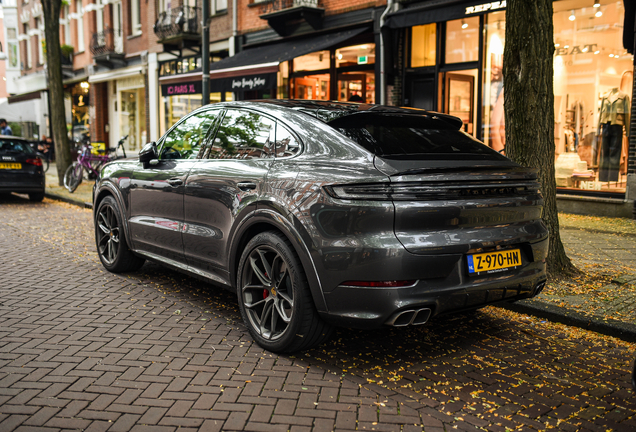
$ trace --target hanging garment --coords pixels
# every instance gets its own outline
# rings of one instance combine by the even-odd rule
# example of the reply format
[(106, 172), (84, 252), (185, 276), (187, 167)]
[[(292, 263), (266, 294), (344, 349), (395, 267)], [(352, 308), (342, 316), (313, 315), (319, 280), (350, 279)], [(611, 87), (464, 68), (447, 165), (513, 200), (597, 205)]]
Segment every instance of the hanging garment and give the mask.
[(599, 181), (603, 182), (618, 181), (623, 143), (623, 125), (617, 125), (609, 123), (601, 124), (601, 143), (600, 152), (599, 175)]
[(599, 126), (607, 123), (624, 126), (628, 136), (629, 134), (630, 116), (630, 101), (629, 96), (624, 93), (620, 92), (618, 88), (614, 88), (602, 96), (601, 106), (600, 109)]

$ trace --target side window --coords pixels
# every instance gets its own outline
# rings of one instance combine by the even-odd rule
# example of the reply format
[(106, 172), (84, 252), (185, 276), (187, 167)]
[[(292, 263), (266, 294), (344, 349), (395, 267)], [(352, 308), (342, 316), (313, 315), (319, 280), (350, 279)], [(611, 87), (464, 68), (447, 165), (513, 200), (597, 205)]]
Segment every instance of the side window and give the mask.
[(202, 148), (203, 141), (209, 129), (213, 124), (221, 110), (209, 110), (189, 117), (182, 121), (173, 129), (168, 134), (163, 141), (160, 153), (162, 159), (192, 159), (196, 158)]
[(277, 127), (276, 134), (276, 158), (287, 157), (292, 156), (297, 154), (300, 150), (300, 146), (296, 138), (292, 135), (290, 131), (284, 127), (279, 123)]
[(244, 110), (235, 110), (229, 109), (217, 131), (215, 141), (207, 149), (202, 158), (215, 159), (241, 159), (274, 158), (274, 145), (275, 121), (259, 114)]

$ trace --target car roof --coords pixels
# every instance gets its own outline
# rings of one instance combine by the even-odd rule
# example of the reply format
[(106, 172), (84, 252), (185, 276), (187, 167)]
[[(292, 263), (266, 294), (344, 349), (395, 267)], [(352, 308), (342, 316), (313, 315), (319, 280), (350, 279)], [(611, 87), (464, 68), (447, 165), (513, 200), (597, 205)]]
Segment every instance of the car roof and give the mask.
[(0, 135), (0, 140), (6, 139), (15, 140), (19, 140), (27, 142), (27, 141), (25, 138), (16, 136), (6, 135)]
[[(272, 105), (297, 111), (307, 114), (324, 122), (328, 122), (342, 117), (359, 113), (418, 115), (443, 120), (459, 128), (464, 124), (459, 118), (449, 115), (416, 108), (388, 106), (372, 104), (332, 101), (310, 100), (263, 99), (237, 102), (242, 106), (253, 104), (258, 105), (263, 104)], [(229, 102), (225, 104), (232, 105), (237, 103)]]

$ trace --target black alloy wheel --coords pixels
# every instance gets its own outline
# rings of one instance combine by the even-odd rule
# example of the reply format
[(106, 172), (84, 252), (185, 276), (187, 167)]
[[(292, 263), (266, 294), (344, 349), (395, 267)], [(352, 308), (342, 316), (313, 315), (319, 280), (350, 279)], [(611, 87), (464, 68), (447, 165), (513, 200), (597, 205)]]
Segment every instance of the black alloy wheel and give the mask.
[(248, 243), (241, 257), (237, 279), (239, 303), (241, 313), (250, 333), (260, 346), (274, 352), (291, 352), (309, 348), (323, 342), (330, 336), (331, 327), (322, 321), (318, 315), (312, 300), (304, 272), (299, 260), (287, 239), (275, 232), (269, 231), (257, 235)]
[(107, 196), (101, 201), (95, 214), (95, 232), (97, 251), (100, 259), (105, 268), (110, 271), (115, 273), (136, 270), (142, 266), (145, 260), (135, 255), (129, 248), (125, 238), (125, 234), (121, 220), (121, 214), (116, 200), (111, 196)]

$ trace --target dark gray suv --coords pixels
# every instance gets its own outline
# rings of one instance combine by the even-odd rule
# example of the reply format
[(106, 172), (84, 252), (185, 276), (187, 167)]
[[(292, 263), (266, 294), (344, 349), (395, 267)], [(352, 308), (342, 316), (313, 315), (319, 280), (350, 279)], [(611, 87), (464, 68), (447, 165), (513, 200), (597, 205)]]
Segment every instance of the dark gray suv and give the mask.
[(146, 145), (136, 160), (117, 161), (106, 165), (94, 189), (94, 214), (97, 249), (103, 265), (112, 272), (133, 271), (149, 259), (208, 280), (236, 292), (242, 316), (252, 336), (263, 348), (279, 352), (302, 350), (327, 340), (333, 325), (366, 328), (424, 324), (431, 316), (481, 307), (492, 303), (532, 297), (544, 287), (548, 232), (540, 217), (543, 203), (535, 170), (521, 167), (461, 131), (460, 119), (427, 111), (351, 103), (270, 100), (266, 101), (220, 103), (202, 107), (183, 118), (158, 141)]

